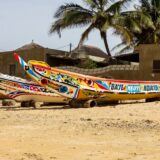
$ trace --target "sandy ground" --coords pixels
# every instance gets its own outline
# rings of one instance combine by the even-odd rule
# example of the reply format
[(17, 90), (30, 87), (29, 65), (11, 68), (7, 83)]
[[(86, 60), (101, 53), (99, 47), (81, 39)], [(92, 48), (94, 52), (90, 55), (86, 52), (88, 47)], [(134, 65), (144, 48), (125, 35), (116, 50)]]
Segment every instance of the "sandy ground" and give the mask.
[(58, 106), (44, 107), (40, 109), (24, 108), (4, 108), (0, 107), (0, 160), (104, 160), (160, 160), (160, 102), (151, 102), (149, 103), (125, 104), (104, 106), (92, 108), (71, 109), (66, 106)]

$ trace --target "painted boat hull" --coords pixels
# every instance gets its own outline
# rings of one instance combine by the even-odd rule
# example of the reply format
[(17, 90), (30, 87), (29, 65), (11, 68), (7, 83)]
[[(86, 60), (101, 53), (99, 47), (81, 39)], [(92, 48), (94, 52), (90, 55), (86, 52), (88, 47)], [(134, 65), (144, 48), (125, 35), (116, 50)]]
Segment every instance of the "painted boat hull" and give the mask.
[[(24, 62), (22, 58), (17, 55), (16, 55), (19, 62), (30, 77), (44, 87), (51, 91), (53, 91), (60, 95), (71, 99), (82, 100), (88, 100), (93, 99), (97, 101), (106, 101), (129, 100), (147, 99), (156, 98), (160, 98), (160, 81), (136, 81), (120, 80), (108, 79), (90, 76), (75, 73), (67, 71), (61, 70), (55, 68), (51, 68), (49, 65), (44, 62), (34, 61), (32, 60), (28, 62), (28, 64)], [(27, 70), (26, 68), (27, 65)]]
[(44, 88), (40, 86), (34, 82), (32, 82), (19, 78), (6, 75), (2, 74), (0, 74), (0, 94), (3, 95), (4, 98), (8, 98), (13, 99), (20, 102), (25, 101), (45, 102), (60, 103), (67, 103), (67, 99), (64, 97), (58, 95), (54, 93), (50, 93), (45, 91), (45, 88)]

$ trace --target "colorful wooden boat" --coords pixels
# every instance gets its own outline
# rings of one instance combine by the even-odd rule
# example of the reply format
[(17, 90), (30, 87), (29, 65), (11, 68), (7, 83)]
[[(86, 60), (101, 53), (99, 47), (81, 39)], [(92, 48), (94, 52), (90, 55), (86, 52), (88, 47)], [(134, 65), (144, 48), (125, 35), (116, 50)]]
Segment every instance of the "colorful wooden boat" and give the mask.
[(48, 90), (53, 91), (58, 94), (73, 100), (78, 101), (86, 101), (90, 100), (90, 102), (95, 101), (110, 101), (127, 100), (150, 99), (155, 98), (159, 98), (160, 96), (160, 81), (139, 81), (119, 80), (102, 78), (84, 75), (71, 72), (57, 69), (56, 68), (52, 68), (47, 64), (45, 62), (41, 62), (32, 60), (29, 61), (28, 64), (20, 57), (16, 54), (15, 53), (15, 57), (30, 77)]
[(47, 91), (45, 88), (32, 81), (30, 81), (20, 78), (7, 75), (0, 73), (0, 94), (8, 98), (13, 99), (20, 102), (26, 101), (43, 102), (47, 102), (62, 103), (67, 102), (67, 99), (52, 92)]

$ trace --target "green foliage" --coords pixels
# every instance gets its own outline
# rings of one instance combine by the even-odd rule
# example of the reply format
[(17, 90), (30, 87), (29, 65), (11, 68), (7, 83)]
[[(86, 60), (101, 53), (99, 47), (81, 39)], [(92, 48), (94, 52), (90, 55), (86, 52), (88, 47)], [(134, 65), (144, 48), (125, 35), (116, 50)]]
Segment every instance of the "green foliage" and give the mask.
[(89, 69), (93, 69), (97, 68), (97, 66), (96, 62), (93, 61), (88, 58), (80, 62), (77, 66), (77, 67), (82, 68)]
[[(136, 11), (128, 11), (127, 13), (123, 14), (124, 16), (124, 21), (122, 21), (124, 27), (129, 31), (133, 38), (131, 42), (132, 46), (126, 45), (125, 41), (121, 41), (123, 42), (114, 47), (114, 49), (119, 47), (120, 46), (124, 45), (124, 46), (119, 53), (123, 53), (127, 50), (132, 47), (132, 48), (140, 44), (159, 44), (160, 42), (160, 0), (140, 0), (140, 4), (142, 5), (136, 7), (135, 10)], [(134, 24), (131, 25), (131, 20), (134, 20)]]

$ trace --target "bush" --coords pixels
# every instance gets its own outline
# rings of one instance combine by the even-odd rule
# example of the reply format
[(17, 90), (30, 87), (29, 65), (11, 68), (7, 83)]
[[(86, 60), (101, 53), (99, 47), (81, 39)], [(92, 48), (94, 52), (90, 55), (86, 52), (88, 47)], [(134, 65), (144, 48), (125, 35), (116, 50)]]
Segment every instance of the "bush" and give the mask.
[(89, 59), (85, 59), (87, 60), (81, 60), (81, 61), (77, 66), (77, 67), (82, 68), (89, 69), (93, 69), (97, 68), (97, 66), (96, 62), (93, 61)]

